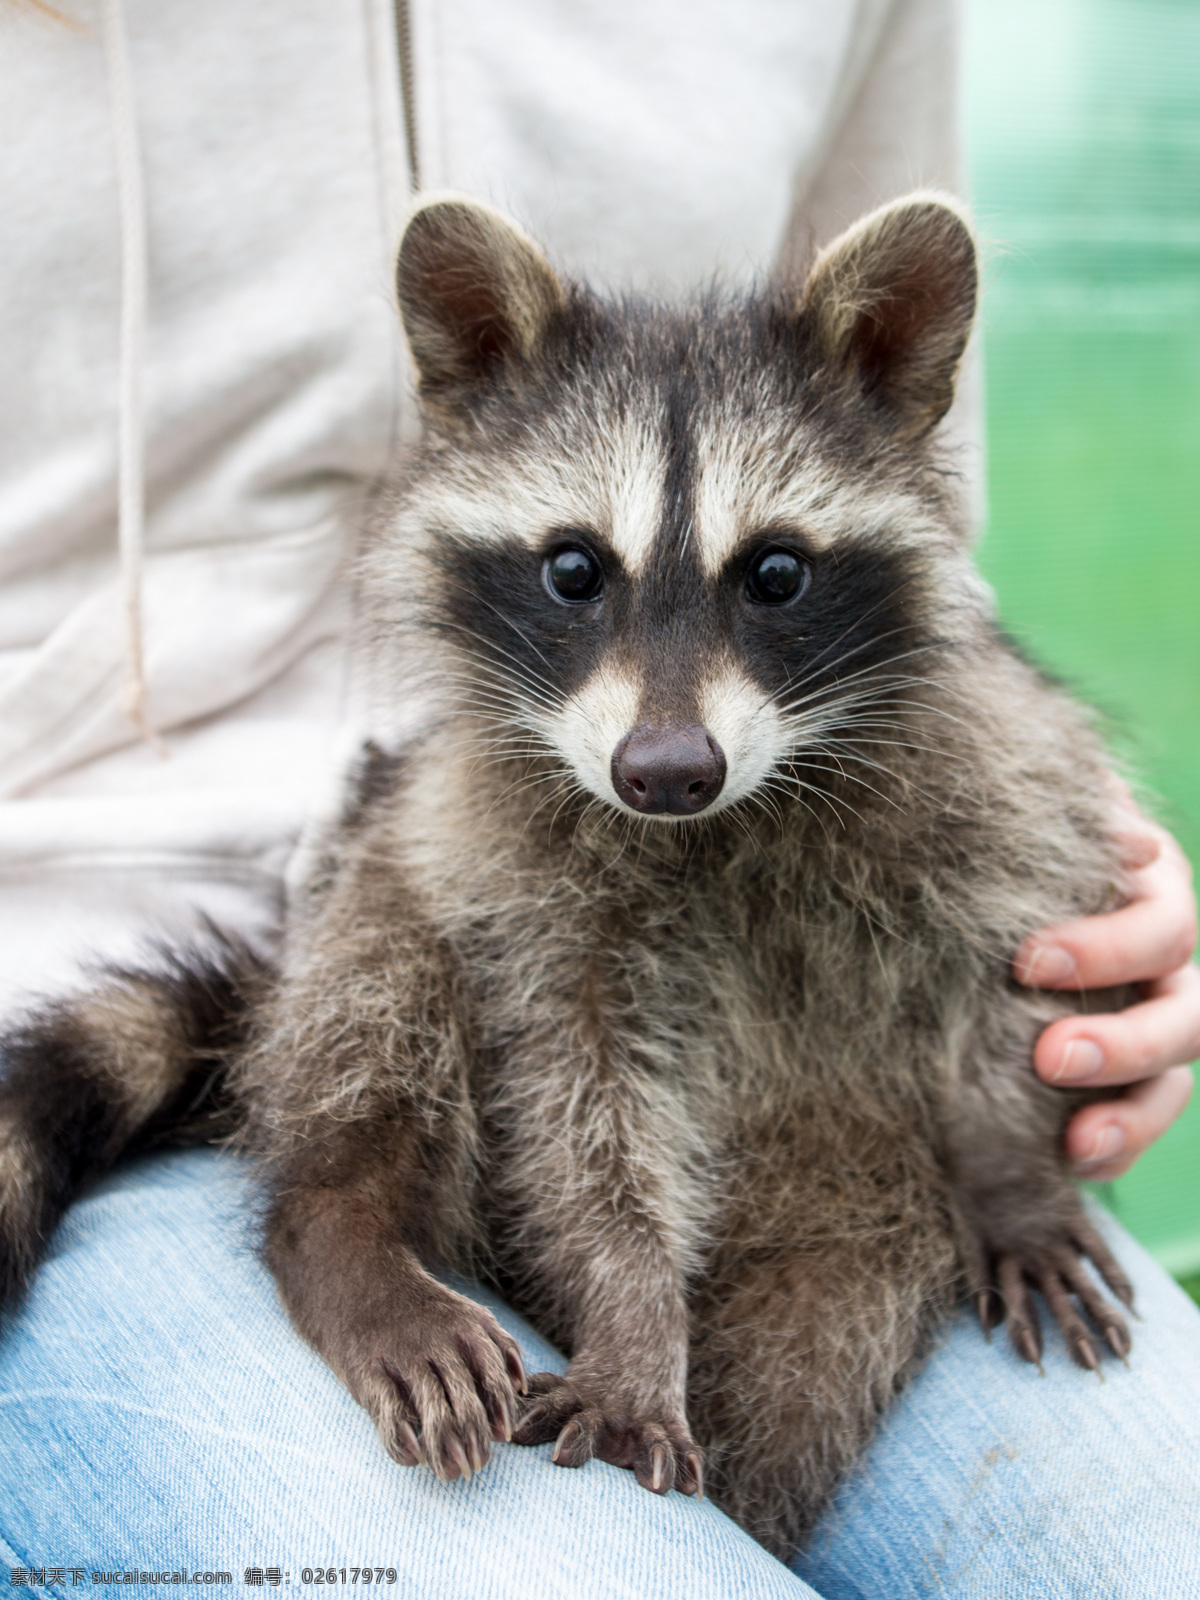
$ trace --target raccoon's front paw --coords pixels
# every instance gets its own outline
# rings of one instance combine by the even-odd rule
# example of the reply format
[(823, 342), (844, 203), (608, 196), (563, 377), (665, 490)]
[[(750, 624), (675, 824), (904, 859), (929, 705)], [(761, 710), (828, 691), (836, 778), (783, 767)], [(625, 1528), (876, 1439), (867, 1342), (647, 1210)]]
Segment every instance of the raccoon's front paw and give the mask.
[(451, 1481), (480, 1471), (491, 1455), (491, 1442), (511, 1439), (517, 1421), (517, 1394), (525, 1391), (526, 1379), (519, 1348), (488, 1310), (433, 1282), (421, 1293), (418, 1303), (398, 1305), (385, 1326), (356, 1339), (354, 1350), (341, 1352), (333, 1364), (342, 1372), (355, 1398), (369, 1411), (387, 1452), (401, 1465), (427, 1464), (440, 1479)]
[(702, 1456), (681, 1415), (645, 1415), (643, 1409), (627, 1405), (598, 1385), (572, 1380), (571, 1374), (538, 1373), (529, 1379), (527, 1404), (513, 1437), (515, 1443), (532, 1446), (555, 1440), (552, 1460), (562, 1467), (580, 1467), (593, 1457), (633, 1470), (641, 1487), (665, 1495), (673, 1486), (685, 1494), (703, 1496)]
[(1081, 1217), (1062, 1241), (1039, 1252), (1004, 1252), (993, 1255), (990, 1271), (981, 1273), (975, 1287), (976, 1308), (985, 1334), (1007, 1314), (1010, 1340), (1020, 1357), (1041, 1368), (1042, 1336), (1032, 1290), (1042, 1293), (1076, 1363), (1090, 1370), (1099, 1371), (1099, 1353), (1091, 1330), (1075, 1306), (1077, 1300), (1116, 1355), (1124, 1360), (1132, 1346), (1126, 1323), (1095, 1286), (1082, 1261), (1089, 1257), (1106, 1285), (1126, 1307), (1132, 1308), (1133, 1292), (1128, 1280), (1096, 1230)]

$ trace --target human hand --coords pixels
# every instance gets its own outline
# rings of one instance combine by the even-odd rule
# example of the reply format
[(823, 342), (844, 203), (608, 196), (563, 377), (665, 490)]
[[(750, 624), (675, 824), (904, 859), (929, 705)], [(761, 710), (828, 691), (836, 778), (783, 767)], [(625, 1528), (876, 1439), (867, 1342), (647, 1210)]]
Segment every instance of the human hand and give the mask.
[(1183, 1111), (1192, 1092), (1193, 1074), (1188, 1063), (1200, 1055), (1200, 969), (1190, 960), (1197, 944), (1197, 916), (1190, 864), (1171, 835), (1143, 816), (1122, 786), (1113, 834), (1120, 846), (1130, 888), (1130, 902), (1118, 911), (1058, 924), (1032, 935), (1018, 950), (1013, 969), (1019, 982), (1049, 989), (1097, 988), (1128, 983), (1141, 984), (1143, 1000), (1118, 1014), (1068, 1017), (1054, 1022), (1038, 1037), (1034, 1066), (1042, 1080), (1061, 1087), (1131, 1086), (1123, 1097), (1084, 1107), (1070, 1119), (1064, 1145), (1077, 1177), (1106, 1182), (1122, 1175)]

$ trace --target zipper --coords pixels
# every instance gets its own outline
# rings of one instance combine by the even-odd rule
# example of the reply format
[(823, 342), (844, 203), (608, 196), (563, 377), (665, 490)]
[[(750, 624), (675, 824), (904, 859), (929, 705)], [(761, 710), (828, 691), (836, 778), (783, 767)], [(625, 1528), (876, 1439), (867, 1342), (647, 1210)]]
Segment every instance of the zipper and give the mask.
[(410, 183), (414, 194), (420, 191), (421, 181), (417, 128), (412, 33), (411, 0), (394, 0), (394, 7), (399, 64), (400, 87)]

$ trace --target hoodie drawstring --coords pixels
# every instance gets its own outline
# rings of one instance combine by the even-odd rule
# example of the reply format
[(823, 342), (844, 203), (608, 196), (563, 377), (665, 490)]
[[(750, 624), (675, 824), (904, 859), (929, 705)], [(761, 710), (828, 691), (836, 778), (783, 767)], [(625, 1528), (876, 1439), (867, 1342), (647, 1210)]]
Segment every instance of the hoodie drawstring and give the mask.
[(100, 0), (115, 147), (121, 242), (121, 297), (118, 428), (118, 537), (120, 573), (126, 623), (125, 676), (121, 697), (121, 708), (147, 740), (154, 737), (145, 711), (144, 638), (142, 603), (145, 513), (145, 450), (144, 375), (147, 310), (147, 233), (143, 171), (122, 0)]

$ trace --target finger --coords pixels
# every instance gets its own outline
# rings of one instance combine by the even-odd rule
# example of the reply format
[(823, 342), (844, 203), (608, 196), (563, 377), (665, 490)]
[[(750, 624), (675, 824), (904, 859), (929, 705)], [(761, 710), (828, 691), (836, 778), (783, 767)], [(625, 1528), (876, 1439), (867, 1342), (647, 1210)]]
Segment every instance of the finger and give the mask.
[(1155, 984), (1148, 999), (1119, 1013), (1064, 1018), (1048, 1026), (1038, 1038), (1034, 1053), (1034, 1065), (1042, 1080), (1060, 1087), (1096, 1087), (1133, 1083), (1200, 1058), (1200, 969), (1191, 963)]
[(379, 1372), (367, 1374), (355, 1387), (355, 1395), (366, 1408), (374, 1420), (380, 1439), (389, 1455), (402, 1466), (420, 1465), (424, 1458), (416, 1430), (419, 1418), (406, 1384), (392, 1376), (385, 1365)]
[(669, 1493), (675, 1483), (676, 1471), (675, 1453), (665, 1428), (661, 1424), (647, 1423), (638, 1432), (633, 1459), (633, 1470), (640, 1485), (652, 1493), (661, 1494)]
[(546, 1371), (538, 1371), (527, 1378), (525, 1393), (530, 1396), (535, 1396), (549, 1394), (562, 1386), (564, 1381), (562, 1373)]
[[(562, 1381), (561, 1375), (539, 1374), (532, 1379), (533, 1403), (527, 1405), (520, 1415), (513, 1436), (513, 1442), (523, 1445), (534, 1445), (544, 1443), (556, 1437), (567, 1420), (582, 1410), (582, 1402), (573, 1389)], [(539, 1379), (552, 1378), (554, 1383), (548, 1388), (539, 1388)]]
[(1121, 910), (1062, 923), (1040, 931), (1022, 943), (1013, 962), (1018, 982), (1040, 988), (1099, 988), (1160, 978), (1179, 969), (1194, 954), (1197, 938), (1196, 914), (1189, 878), (1163, 861), (1134, 876), (1139, 880), (1137, 897)]
[(520, 1415), (512, 1435), (511, 1443), (527, 1446), (544, 1444), (555, 1438), (561, 1427), (562, 1418), (550, 1402), (538, 1401), (528, 1410)]
[(518, 1394), (523, 1394), (527, 1391), (528, 1381), (522, 1354), (517, 1343), (501, 1330), (500, 1338), (493, 1334), (494, 1341), (502, 1351), (507, 1371), (513, 1387)]
[(380, 1438), (389, 1455), (401, 1466), (417, 1466), (425, 1460), (415, 1429), (400, 1412), (399, 1407), (393, 1407), (386, 1415), (381, 1414), (377, 1427)]
[(551, 1457), (554, 1464), (564, 1467), (576, 1468), (586, 1464), (594, 1456), (597, 1441), (604, 1427), (605, 1420), (602, 1412), (596, 1409), (586, 1409), (576, 1413), (564, 1426), (556, 1438)]
[(666, 1429), (674, 1453), (675, 1463), (675, 1489), (686, 1495), (695, 1495), (699, 1500), (704, 1498), (702, 1458), (698, 1447), (684, 1428), (677, 1423), (667, 1422)]
[(968, 1295), (975, 1307), (985, 1339), (990, 1343), (992, 1329), (1004, 1319), (1004, 1307), (1001, 1297), (994, 1289), (989, 1261), (985, 1253), (974, 1249), (966, 1274)]
[(1132, 1309), (1134, 1301), (1133, 1287), (1123, 1269), (1094, 1225), (1085, 1218), (1081, 1217), (1074, 1228), (1074, 1242), (1078, 1250), (1089, 1258), (1107, 1286), (1127, 1308)]
[(516, 1423), (517, 1404), (502, 1351), (487, 1338), (474, 1340), (460, 1333), (457, 1341), (459, 1352), (475, 1383), (477, 1394), (487, 1415), (492, 1439), (498, 1442), (510, 1440)]
[(1146, 1149), (1166, 1131), (1186, 1107), (1192, 1091), (1193, 1075), (1190, 1068), (1180, 1065), (1129, 1089), (1121, 1099), (1085, 1107), (1072, 1117), (1065, 1134), (1065, 1150), (1076, 1176), (1095, 1182), (1109, 1182), (1125, 1173)]
[(1047, 1265), (1038, 1272), (1039, 1287), (1075, 1361), (1089, 1370), (1099, 1371), (1099, 1356), (1090, 1332), (1073, 1303), (1055, 1266)]
[(519, 1394), (526, 1393), (528, 1381), (521, 1352), (515, 1339), (504, 1330), (494, 1316), (489, 1313), (481, 1312), (480, 1319), (483, 1331), (501, 1355), (512, 1387)]
[(491, 1430), (485, 1411), (475, 1391), (474, 1382), (458, 1355), (446, 1353), (412, 1376), (409, 1385), (421, 1416), (421, 1442), (428, 1463), (439, 1478), (450, 1482), (461, 1476), (468, 1479), (485, 1465), (491, 1453)]
[(1108, 1303), (1092, 1281), (1081, 1262), (1069, 1252), (1062, 1252), (1060, 1269), (1063, 1277), (1111, 1348), (1123, 1361), (1131, 1350), (1131, 1341), (1124, 1320)]
[(1035, 1365), (1042, 1371), (1042, 1340), (1038, 1316), (1020, 1264), (1015, 1257), (1003, 1256), (999, 1263), (999, 1287), (1006, 1309), (1010, 1339), (1014, 1348), (1023, 1359)]
[(1163, 838), (1149, 827), (1144, 832), (1131, 827), (1114, 829), (1110, 835), (1119, 849), (1122, 867), (1129, 873), (1146, 867), (1159, 858), (1163, 852)]
[[(446, 1455), (444, 1447), (452, 1420), (452, 1414), (441, 1385), (430, 1370), (410, 1373), (403, 1385), (420, 1420), (421, 1432), (421, 1452), (426, 1462), (439, 1478), (450, 1481), (460, 1476), (464, 1465), (469, 1476), (469, 1464), (463, 1454), (462, 1464)], [(392, 1374), (399, 1387), (399, 1374)]]
[(1115, 801), (1110, 835), (1120, 851), (1122, 866), (1127, 870), (1133, 870), (1146, 866), (1159, 857), (1164, 847), (1173, 842), (1167, 831), (1142, 813), (1132, 792), (1122, 779), (1111, 775), (1108, 783)]

